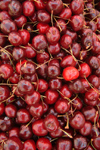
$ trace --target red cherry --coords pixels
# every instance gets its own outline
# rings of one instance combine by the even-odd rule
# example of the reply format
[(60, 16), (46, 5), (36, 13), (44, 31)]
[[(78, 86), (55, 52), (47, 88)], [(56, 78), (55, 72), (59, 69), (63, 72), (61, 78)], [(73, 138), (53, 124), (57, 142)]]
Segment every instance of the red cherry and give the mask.
[(13, 74), (9, 79), (11, 83), (16, 84), (19, 82), (19, 76), (16, 72), (14, 73)]
[(0, 22), (2, 22), (2, 21), (7, 19), (11, 19), (11, 18), (8, 13), (7, 11), (1, 11), (0, 14)]
[(17, 31), (19, 32), (22, 38), (22, 43), (23, 45), (27, 45), (30, 39), (30, 33), (26, 30), (25, 29)]
[(60, 43), (62, 47), (66, 49), (70, 47), (69, 46), (72, 44), (72, 40), (70, 36), (68, 35), (63, 35), (61, 38)]
[(9, 42), (14, 46), (18, 46), (22, 44), (22, 38), (18, 32), (11, 32), (8, 37)]
[(46, 34), (47, 31), (50, 26), (48, 24), (44, 23), (38, 23), (37, 25), (37, 29), (38, 29), (40, 34)]
[(63, 8), (59, 16), (60, 18), (66, 20), (70, 18), (72, 14), (71, 9), (69, 8)]
[(81, 70), (79, 72), (79, 76), (85, 78), (83, 77), (87, 77), (91, 74), (91, 70), (88, 64), (86, 63), (82, 63), (80, 66)]
[(37, 20), (40, 22), (45, 23), (49, 23), (51, 19), (50, 16), (50, 15), (47, 11), (43, 10), (38, 10), (37, 13)]
[(67, 85), (63, 85), (60, 90), (60, 93), (61, 97), (65, 98), (64, 97), (70, 98), (72, 96), (72, 92), (70, 90)]
[(27, 149), (36, 150), (35, 142), (31, 139), (25, 141), (23, 146), (23, 150), (29, 150)]
[(10, 0), (1, 0), (0, 3), (0, 9), (3, 10), (7, 10), (8, 8), (8, 4), (12, 1)]
[(1, 65), (0, 68), (0, 73), (1, 77), (5, 78), (3, 79), (8, 79), (13, 73), (13, 69), (11, 65), (7, 64), (3, 64), (5, 65)]
[(0, 106), (0, 117), (4, 112), (5, 108), (4, 103), (1, 103)]
[(57, 141), (57, 145), (56, 143), (57, 147), (57, 150), (65, 149), (70, 150), (72, 150), (72, 141), (69, 139), (63, 138), (59, 138)]
[(2, 33), (0, 33), (0, 46), (4, 46), (4, 45), (6, 41), (6, 39)]
[(18, 137), (19, 139), (19, 128), (17, 127), (12, 128), (10, 131), (9, 129), (8, 135), (9, 133), (9, 138), (15, 136), (13, 137)]
[(18, 18), (14, 18), (16, 19), (14, 20), (16, 24), (19, 28), (23, 28), (21, 27), (27, 22), (27, 18), (23, 15), (19, 16)]
[(5, 108), (5, 114), (9, 117), (14, 118), (16, 115), (17, 111), (16, 107), (12, 104), (8, 104)]
[(27, 62), (27, 60), (23, 60), (23, 61), (17, 63), (16, 66), (16, 70), (19, 75), (21, 72), (21, 66)]

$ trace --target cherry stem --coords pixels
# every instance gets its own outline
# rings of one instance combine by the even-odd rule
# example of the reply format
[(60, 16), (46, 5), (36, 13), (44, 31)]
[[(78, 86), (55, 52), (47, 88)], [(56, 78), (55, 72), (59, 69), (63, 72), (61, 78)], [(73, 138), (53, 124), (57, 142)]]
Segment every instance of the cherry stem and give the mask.
[(60, 128), (59, 129), (65, 133), (69, 138), (73, 138), (69, 133), (64, 130)]

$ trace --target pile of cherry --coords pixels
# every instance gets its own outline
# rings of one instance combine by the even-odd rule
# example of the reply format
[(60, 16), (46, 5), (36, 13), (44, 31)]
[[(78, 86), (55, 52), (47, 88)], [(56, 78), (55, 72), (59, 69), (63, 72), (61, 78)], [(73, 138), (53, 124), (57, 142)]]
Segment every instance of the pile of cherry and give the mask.
[(100, 1), (98, 0), (55, 0), (0, 0), (0, 150), (100, 150), (100, 75)]

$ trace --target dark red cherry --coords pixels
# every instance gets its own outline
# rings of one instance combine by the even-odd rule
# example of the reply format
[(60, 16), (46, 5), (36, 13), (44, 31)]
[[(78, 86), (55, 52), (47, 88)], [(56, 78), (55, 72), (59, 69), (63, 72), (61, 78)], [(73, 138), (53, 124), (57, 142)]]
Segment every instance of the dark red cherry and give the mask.
[(59, 16), (61, 19), (66, 20), (70, 18), (72, 14), (71, 9), (69, 8), (63, 8)]
[(52, 149), (52, 145), (50, 141), (49, 140), (49, 139), (42, 137), (44, 138), (39, 138), (37, 141), (36, 146), (38, 150), (45, 150), (43, 149), (47, 150), (51, 150)]
[(60, 79), (54, 78), (56, 79), (53, 79), (49, 80), (49, 85), (50, 89), (54, 90), (58, 90), (61, 89), (62, 83)]
[(95, 138), (99, 136), (100, 134), (99, 130), (97, 126), (93, 125), (92, 128), (90, 136), (91, 138)]
[(73, 31), (67, 29), (65, 33), (65, 34), (70, 36), (73, 41), (76, 41), (77, 37), (77, 33)]
[(31, 149), (32, 150), (36, 150), (35, 142), (31, 139), (25, 141), (23, 146), (23, 150)]
[(27, 60), (22, 60), (24, 61), (19, 61), (16, 65), (16, 72), (19, 74), (21, 74), (21, 66), (27, 62)]
[(12, 53), (13, 57), (16, 61), (20, 61), (21, 60), (25, 57), (25, 53), (23, 48), (19, 47), (14, 47)]
[(31, 126), (23, 125), (21, 125), (19, 131), (19, 137), (23, 140), (27, 140), (31, 138), (32, 137), (32, 133)]
[(22, 39), (21, 35), (17, 32), (11, 32), (8, 37), (9, 42), (14, 46), (18, 46), (22, 44)]
[(90, 135), (92, 129), (92, 125), (91, 122), (87, 121), (86, 121), (84, 125), (79, 131), (81, 134), (81, 135), (86, 136)]
[(12, 128), (11, 131), (10, 129), (8, 133), (9, 137), (9, 138), (15, 136), (15, 137), (19, 137), (19, 128), (17, 127)]
[(8, 104), (5, 108), (5, 113), (8, 117), (12, 118), (16, 117), (17, 109), (13, 104)]
[(38, 120), (33, 123), (32, 124), (32, 130), (33, 134), (37, 135), (38, 136), (45, 136), (49, 133), (48, 132), (45, 128), (44, 125), (44, 121), (45, 120), (41, 119), (39, 120)]
[(22, 43), (23, 45), (27, 45), (30, 39), (30, 34), (27, 30), (23, 29), (24, 30), (20, 30), (18, 31), (22, 38)]
[(55, 78), (59, 76), (60, 74), (60, 70), (57, 66), (53, 65), (49, 65), (47, 69), (47, 71), (48, 77), (53, 78)]
[(94, 69), (98, 69), (100, 65), (100, 60), (95, 56), (90, 56), (87, 61), (88, 61), (89, 66)]
[(69, 139), (63, 138), (59, 138), (57, 141), (56, 146), (57, 144), (57, 150), (62, 150), (60, 149), (64, 150), (62, 149), (72, 150), (72, 141)]
[(60, 34), (59, 30), (55, 27), (51, 27), (47, 30), (46, 35), (47, 40), (50, 44), (54, 44), (58, 42), (60, 38)]
[(91, 47), (92, 45), (92, 37), (90, 36), (84, 36), (81, 40), (82, 45), (84, 49), (87, 49)]
[(50, 54), (55, 55), (59, 54), (60, 50), (60, 44), (58, 43), (54, 44), (52, 44), (48, 45), (48, 52), (50, 52)]
[(82, 36), (84, 37), (85, 35), (85, 37), (88, 36), (93, 36), (93, 31), (91, 29), (87, 28), (83, 28), (81, 31)]
[(65, 34), (65, 35), (62, 36), (60, 40), (60, 43), (63, 48), (68, 49), (69, 47), (70, 45), (71, 47), (72, 41), (72, 40), (70, 36)]
[(5, 45), (6, 39), (2, 33), (0, 33), (0, 45), (1, 47)]
[(18, 150), (22, 150), (23, 149), (23, 145), (21, 141), (18, 137), (12, 136), (14, 137), (10, 137), (6, 142), (5, 144), (4, 142), (4, 150), (12, 150), (10, 149)]
[(50, 56), (49, 55), (48, 53), (44, 51), (45, 52), (38, 53), (36, 58), (37, 62), (41, 64), (45, 62), (46, 61), (48, 61)]
[(75, 129), (80, 129), (84, 126), (85, 122), (85, 118), (81, 112), (77, 111), (77, 112), (73, 114), (75, 115), (70, 118), (70, 126), (74, 128)]
[(44, 125), (47, 131), (52, 132), (57, 130), (59, 126), (59, 124), (58, 119), (52, 114), (50, 114), (46, 116), (44, 120)]
[(82, 150), (87, 147), (87, 141), (86, 137), (80, 136), (82, 135), (76, 135), (74, 138), (74, 148), (77, 150)]
[(25, 95), (20, 92), (19, 91), (17, 87), (17, 85), (13, 85), (12, 87), (12, 91), (13, 90), (15, 95), (19, 97), (20, 96), (21, 97)]
[(63, 135), (63, 131), (59, 129), (61, 128), (59, 125), (59, 127), (56, 131), (52, 132), (49, 133), (52, 138), (57, 138), (62, 136)]
[(36, 52), (32, 47), (27, 45), (27, 47), (26, 45), (24, 51), (27, 58), (34, 58), (36, 56)]
[(23, 28), (21, 27), (27, 22), (27, 18), (23, 15), (20, 16), (16, 18), (15, 19), (14, 21), (19, 28)]
[(34, 1), (35, 6), (37, 10), (40, 10), (45, 9), (45, 4), (43, 0), (36, 0), (38, 1)]
[(29, 112), (25, 109), (19, 109), (17, 112), (17, 117), (18, 123), (22, 124), (27, 123), (29, 122), (31, 118), (30, 119), (30, 115)]
[(94, 147), (98, 150), (100, 149), (100, 136), (97, 137), (93, 139), (93, 143)]
[(88, 146), (87, 146), (86, 150), (93, 150), (93, 149), (90, 145)]
[(35, 49), (39, 50), (46, 49), (47, 45), (47, 43), (46, 39), (44, 35), (39, 35), (35, 36), (32, 40), (32, 45)]
[(77, 110), (81, 110), (82, 108), (83, 104), (81, 100), (82, 99), (76, 98), (73, 100), (72, 106)]
[(81, 47), (79, 43), (72, 43), (72, 45), (70, 51), (72, 50), (72, 54), (76, 57), (78, 57), (81, 49)]
[(12, 1), (10, 0), (1, 0), (0, 3), (0, 9), (3, 10), (8, 10), (8, 4)]
[(61, 97), (66, 98), (70, 98), (72, 95), (72, 93), (69, 89), (67, 85), (63, 85), (60, 90), (60, 93)]
[(1, 59), (7, 61), (5, 60), (9, 61), (11, 58), (11, 51), (9, 49), (5, 49), (7, 50), (5, 51), (1, 49)]
[(7, 19), (11, 19), (11, 18), (8, 13), (7, 11), (1, 11), (0, 14), (0, 22), (2, 22), (2, 21)]
[(16, 72), (14, 73), (13, 74), (9, 79), (10, 82), (14, 84), (17, 84), (19, 81), (19, 76)]
[(54, 16), (55, 15), (59, 14), (62, 10), (63, 8), (63, 2), (60, 0), (49, 0), (47, 3), (46, 7), (47, 11), (51, 12), (49, 13), (53, 12)]
[(0, 117), (4, 112), (5, 108), (4, 103), (0, 103)]
[[(4, 140), (5, 142), (8, 138), (6, 134), (7, 133), (1, 132), (0, 135), (0, 143), (2, 146), (1, 142), (2, 144)], [(2, 150), (2, 147), (0, 147), (1, 149)]]
[(81, 30), (84, 24), (83, 18), (82, 17), (78, 15), (75, 15), (71, 17), (71, 22), (70, 20), (71, 27), (72, 27), (74, 31), (78, 31)]
[(58, 67), (59, 68), (60, 68), (60, 64), (58, 59), (52, 59), (49, 63), (49, 65), (53, 65)]
[(92, 31), (95, 32), (96, 32), (97, 28), (97, 25), (93, 22), (95, 21), (91, 21), (87, 23), (87, 27), (88, 25)]
[(51, 19), (50, 15), (47, 11), (43, 10), (38, 10), (37, 13), (37, 20), (42, 23), (49, 23)]
[(35, 10), (35, 8), (33, 2), (27, 0), (25, 1), (24, 1), (22, 5), (23, 9), (23, 14), (28, 17), (33, 15)]
[(45, 93), (46, 98), (44, 99), (47, 104), (54, 104), (57, 100), (59, 95), (58, 92), (50, 89), (48, 89)]
[(79, 73), (80, 77), (84, 77), (82, 78), (87, 77), (91, 74), (91, 71), (90, 66), (86, 63), (82, 63), (80, 66), (81, 69), (80, 69)]
[(3, 79), (8, 79), (13, 73), (13, 67), (11, 65), (7, 64), (4, 64), (0, 66), (0, 73), (1, 77), (5, 78)]
[(22, 11), (22, 6), (20, 2), (16, 0), (11, 1), (8, 5), (8, 12), (11, 17), (19, 17), (21, 15)]
[(64, 34), (67, 28), (66, 23), (63, 19), (58, 19), (56, 23), (55, 22), (55, 27), (57, 27), (60, 31), (60, 32)]
[(38, 29), (40, 34), (46, 34), (46, 33), (50, 26), (48, 24), (44, 23), (41, 23), (41, 22), (37, 24), (37, 29)]
[(7, 19), (5, 21), (4, 19), (1, 23), (1, 30), (4, 34), (8, 34), (12, 32), (13, 31), (17, 31), (17, 28), (15, 22), (11, 21), (13, 20)]
[(73, 0), (70, 5), (71, 9), (74, 14), (78, 15), (82, 13), (83, 13), (84, 7), (84, 2), (85, 1), (81, 0), (76, 1), (78, 0)]
[(12, 128), (13, 124), (12, 120), (8, 117), (6, 116), (4, 117), (0, 117), (0, 130), (4, 132), (10, 130)]
[(86, 97), (89, 101), (93, 101), (98, 100), (99, 96), (99, 92), (98, 89), (94, 88), (93, 89), (89, 89), (85, 94), (85, 99)]
[(47, 91), (48, 87), (48, 83), (43, 79), (39, 79), (37, 83), (36, 88), (38, 88), (38, 91), (41, 93), (45, 93), (43, 92)]
[(98, 88), (100, 84), (100, 82), (99, 78), (95, 75), (91, 75), (90, 77), (89, 75), (88, 81), (96, 88)]
[(45, 64), (41, 65), (40, 66), (37, 70), (38, 75), (43, 78), (46, 78), (47, 76), (47, 65)]
[(9, 86), (0, 85), (0, 102), (7, 99), (10, 95), (10, 91), (8, 87)]

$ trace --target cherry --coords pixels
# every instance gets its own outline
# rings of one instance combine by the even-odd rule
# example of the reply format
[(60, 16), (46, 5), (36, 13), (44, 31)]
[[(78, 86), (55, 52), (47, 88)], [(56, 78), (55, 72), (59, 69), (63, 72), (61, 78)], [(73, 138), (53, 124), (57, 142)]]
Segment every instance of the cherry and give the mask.
[(36, 86), (38, 89), (38, 91), (41, 93), (45, 93), (43, 92), (47, 91), (48, 87), (48, 83), (43, 79), (39, 79)]
[(57, 140), (57, 145), (56, 143), (57, 147), (57, 150), (65, 149), (70, 150), (72, 149), (72, 143), (70, 139), (61, 138)]
[(68, 49), (71, 44), (72, 44), (72, 40), (70, 36), (68, 35), (63, 35), (60, 40), (60, 43), (63, 48)]
[(95, 75), (91, 75), (90, 77), (89, 75), (88, 81), (96, 88), (98, 88), (100, 84), (100, 82), (99, 78)]
[(4, 112), (5, 108), (4, 103), (0, 103), (0, 117)]
[(60, 79), (54, 78), (56, 79), (52, 79), (49, 81), (49, 85), (50, 89), (54, 90), (58, 90), (61, 89), (62, 83)]
[(49, 63), (49, 65), (54, 65), (58, 67), (59, 69), (60, 67), (59, 60), (57, 59), (52, 59)]
[(30, 116), (29, 112), (25, 109), (19, 109), (17, 112), (17, 117), (18, 123), (21, 123), (19, 124), (24, 123), (28, 123), (30, 120)]
[(39, 30), (39, 33), (42, 34), (46, 34), (46, 33), (50, 26), (48, 24), (44, 23), (41, 23), (41, 22), (37, 24), (37, 30)]
[(64, 99), (58, 99), (56, 103), (55, 102), (55, 106), (54, 106), (56, 111), (58, 112), (56, 113), (63, 114), (69, 111), (70, 107), (70, 105), (68, 101)]
[(97, 25), (92, 21), (88, 22), (87, 24), (93, 32), (96, 32), (97, 28)]
[(100, 17), (98, 18), (97, 19), (97, 29), (100, 30)]
[(0, 14), (0, 22), (2, 22), (4, 20), (9, 19), (10, 21), (11, 18), (8, 13), (7, 11), (1, 11)]
[(71, 19), (70, 24), (74, 31), (78, 31), (82, 29), (84, 22), (82, 17), (78, 15), (75, 15), (71, 17)]
[(71, 117), (70, 120), (70, 126), (74, 128), (75, 129), (80, 129), (84, 126), (85, 122), (85, 119), (82, 113), (78, 111), (77, 112), (73, 114), (75, 115)]
[(47, 104), (54, 104), (57, 100), (59, 95), (58, 92), (50, 89), (48, 89), (45, 93), (46, 98), (44, 99)]
[(97, 137), (93, 139), (93, 144), (96, 149), (99, 150), (100, 146), (100, 136)]
[(8, 138), (7, 136), (6, 133), (2, 132), (1, 132), (0, 135), (0, 143), (4, 140), (5, 142)]
[(38, 10), (37, 13), (37, 20), (42, 23), (49, 23), (51, 18), (50, 17), (49, 13), (47, 11), (43, 10)]
[(100, 52), (100, 42), (96, 41), (94, 41), (93, 46), (92, 52), (95, 54), (99, 54)]
[(1, 77), (5, 78), (3, 79), (8, 79), (13, 73), (13, 69), (11, 65), (7, 64), (2, 65), (0, 67), (0, 71)]
[(23, 146), (21, 141), (18, 137), (12, 136), (14, 137), (10, 137), (4, 144), (4, 150), (11, 150), (9, 149), (22, 150), (23, 148)]
[(12, 118), (16, 117), (17, 110), (16, 107), (12, 104), (8, 104), (5, 108), (5, 113), (8, 117)]
[(25, 60), (18, 62), (16, 65), (16, 72), (19, 74), (21, 74), (21, 66), (27, 62), (27, 60)]
[(36, 70), (35, 67), (34, 63), (30, 61), (27, 61), (26, 63), (21, 66), (21, 70), (22, 74), (25, 74), (30, 75), (34, 74)]
[(88, 121), (86, 121), (84, 125), (79, 131), (81, 134), (81, 135), (86, 136), (90, 135), (92, 128), (92, 124)]
[(59, 123), (57, 119), (53, 114), (50, 114), (46, 116), (44, 120), (44, 125), (47, 131), (52, 132), (57, 130), (59, 126)]
[(59, 54), (60, 50), (60, 44), (58, 43), (52, 45), (51, 43), (48, 47), (48, 52), (50, 52), (50, 54), (55, 55)]
[(1, 23), (1, 30), (4, 34), (8, 34), (13, 31), (17, 31), (17, 28), (15, 23), (9, 19), (5, 19), (7, 20), (3, 20)]
[(39, 53), (38, 53), (36, 58), (37, 62), (41, 64), (44, 63), (44, 62), (49, 60), (49, 54), (48, 53), (44, 51), (45, 52)]
[(16, 72), (14, 73), (13, 74), (9, 79), (10, 82), (14, 84), (17, 84), (19, 81), (19, 76)]
[(20, 2), (15, 0), (11, 1), (8, 5), (8, 12), (11, 17), (19, 17), (21, 15), (22, 11), (22, 6)]
[(0, 9), (3, 10), (7, 10), (8, 8), (8, 4), (12, 1), (10, 0), (1, 0), (0, 3)]
[(66, 20), (70, 18), (72, 14), (71, 9), (69, 8), (63, 8), (60, 14), (59, 15), (60, 18), (64, 20)]
[(11, 129), (13, 124), (12, 125), (12, 121), (9, 117), (5, 116), (6, 117), (0, 117), (0, 130), (4, 132), (10, 130)]
[(36, 55), (36, 51), (30, 46), (26, 45), (24, 51), (27, 58), (34, 58)]
[(23, 146), (23, 150), (31, 149), (32, 150), (36, 150), (35, 142), (32, 140), (30, 139), (25, 141)]
[(66, 98), (70, 98), (72, 96), (72, 92), (70, 90), (67, 85), (63, 85), (60, 90), (60, 93), (61, 97)]
[(9, 90), (8, 86), (0, 85), (0, 102), (7, 99), (10, 95), (10, 88)]
[(93, 89), (89, 89), (85, 94), (85, 98), (89, 100), (89, 101), (93, 101), (98, 100), (99, 96), (99, 91), (95, 88)]
[(65, 33), (65, 34), (70, 36), (72, 40), (76, 40), (77, 38), (77, 33), (73, 31), (67, 29)]
[(71, 66), (72, 67), (66, 67), (63, 71), (63, 77), (66, 81), (70, 81), (78, 78), (79, 77), (79, 73), (77, 69), (76, 68)]
[(13, 137), (18, 137), (19, 139), (19, 128), (17, 127), (12, 128), (10, 131), (9, 129), (8, 135), (9, 133), (9, 138), (15, 136)]
[(98, 58), (94, 56), (90, 56), (88, 60), (88, 63), (90, 67), (94, 69), (98, 69), (100, 64), (100, 62)]
[(43, 149), (47, 150), (51, 150), (52, 149), (52, 145), (48, 139), (43, 137), (44, 138), (39, 138), (37, 141), (36, 146), (38, 149), (39, 150), (45, 150)]
[(38, 120), (33, 123), (32, 124), (32, 130), (35, 135), (40, 136), (45, 136), (49, 133), (48, 132), (45, 128), (44, 125), (44, 121), (45, 120), (42, 119)]
[(15, 101), (15, 105), (19, 108), (25, 108), (26, 104), (21, 98), (19, 98)]
[(21, 27), (27, 22), (27, 18), (23, 15), (20, 16), (14, 19), (14, 21), (19, 28), (23, 28)]
[(32, 94), (32, 93), (34, 89), (34, 88), (31, 82), (23, 79), (24, 80), (21, 80), (19, 81), (17, 86), (20, 93), (25, 94)]
[(0, 46), (4, 46), (6, 41), (6, 38), (2, 35), (4, 34), (0, 33)]
[(81, 68), (79, 72), (79, 76), (85, 78), (83, 77), (87, 77), (91, 74), (91, 70), (88, 64), (86, 63), (82, 63), (81, 65), (80, 63), (80, 68)]
[(83, 105), (82, 101), (78, 98), (75, 98), (73, 101), (72, 106), (77, 110), (81, 110)]
[(91, 138), (94, 138), (99, 136), (100, 134), (99, 129), (94, 125), (92, 126), (91, 135), (90, 133)]
[(19, 137), (23, 140), (27, 140), (31, 138), (32, 136), (32, 134), (31, 127), (26, 125), (21, 125), (19, 131)]
[(55, 27), (51, 27), (47, 30), (46, 35), (47, 41), (51, 44), (55, 44), (59, 41), (60, 37), (60, 33), (58, 29)]
[(34, 1), (35, 6), (37, 10), (40, 10), (45, 9), (45, 4), (43, 0), (36, 0), (38, 1)]
[(47, 45), (47, 43), (46, 39), (44, 35), (39, 35), (35, 36), (32, 40), (32, 45), (35, 49), (39, 50), (46, 49)]
[(91, 47), (92, 45), (92, 37), (90, 36), (85, 36), (87, 37), (84, 36), (81, 40), (82, 45), (84, 49), (87, 49)]
[(81, 47), (79, 43), (72, 43), (72, 46), (70, 52), (72, 50), (73, 55), (76, 57), (78, 57), (81, 49)]
[(17, 32), (12, 32), (8, 35), (8, 39), (10, 43), (14, 46), (18, 46), (22, 44), (22, 39), (21, 35)]
[(48, 104), (44, 102), (39, 102), (42, 104), (43, 108), (43, 113), (46, 113), (48, 111), (49, 105)]
[(23, 29), (24, 30), (20, 30), (18, 31), (22, 38), (22, 43), (23, 45), (27, 45), (30, 39), (30, 34), (27, 30)]
[(14, 59), (17, 61), (21, 60), (25, 57), (25, 53), (23, 48), (19, 47), (14, 47), (13, 50), (12, 54)]
[(7, 60), (8, 62), (10, 58), (11, 60), (11, 52), (8, 48), (6, 51), (1, 51), (1, 59), (3, 60)]
[(78, 136), (75, 136), (74, 141), (74, 148), (77, 150), (81, 149), (79, 150), (81, 150), (87, 147), (87, 139), (84, 137), (80, 135), (76, 135)]
[(90, 86), (87, 80), (83, 78), (80, 79), (84, 87), (84, 90), (87, 91), (89, 90)]
[(85, 1), (81, 0), (76, 1), (78, 0), (73, 0), (70, 5), (71, 9), (74, 14), (78, 15), (82, 13), (83, 13), (84, 7), (84, 2)]
[(81, 31), (82, 36), (84, 37), (89, 36), (93, 36), (93, 31), (91, 29), (87, 28), (83, 28)]
[(37, 70), (38, 75), (43, 78), (46, 78), (47, 76), (47, 65), (45, 63), (44, 65), (40, 65), (40, 66)]
[(55, 22), (55, 27), (57, 27), (60, 31), (60, 32), (64, 34), (67, 28), (66, 23), (63, 19), (58, 19), (56, 23)]
[(22, 5), (23, 9), (23, 13), (25, 16), (29, 16), (28, 17), (33, 15), (35, 10), (35, 8), (33, 2), (27, 0), (25, 1), (24, 1)]
[(60, 128), (62, 127), (58, 126), (60, 127), (56, 130), (57, 131), (51, 132), (48, 134), (53, 138), (57, 138), (63, 136), (63, 132)]
[(88, 146), (87, 146), (86, 150), (93, 150), (93, 149), (90, 145)]
[(60, 70), (57, 66), (53, 65), (49, 65), (47, 69), (47, 71), (48, 77), (53, 78), (55, 78), (60, 75)]

